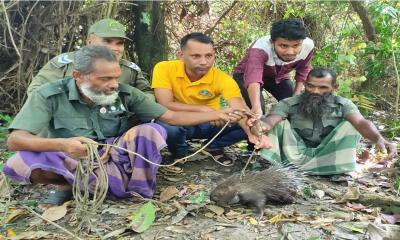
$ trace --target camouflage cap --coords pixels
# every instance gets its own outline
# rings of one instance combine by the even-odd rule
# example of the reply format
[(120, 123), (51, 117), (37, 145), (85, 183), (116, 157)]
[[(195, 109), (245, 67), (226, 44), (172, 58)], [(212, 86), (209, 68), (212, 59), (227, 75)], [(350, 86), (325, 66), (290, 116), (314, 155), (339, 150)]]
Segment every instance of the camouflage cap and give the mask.
[(126, 28), (124, 25), (117, 21), (113, 19), (103, 19), (101, 20), (96, 22), (92, 25), (89, 28), (88, 35), (93, 34), (94, 34), (100, 37), (113, 37), (122, 38), (130, 40), (132, 40), (127, 37), (125, 32)]

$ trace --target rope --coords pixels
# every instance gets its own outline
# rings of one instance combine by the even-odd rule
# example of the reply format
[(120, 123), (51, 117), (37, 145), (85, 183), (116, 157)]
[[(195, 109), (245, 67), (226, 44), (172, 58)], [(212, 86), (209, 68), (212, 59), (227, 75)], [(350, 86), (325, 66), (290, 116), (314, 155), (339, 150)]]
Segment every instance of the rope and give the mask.
[(240, 177), (239, 178), (241, 182), (242, 180), (242, 179), (245, 175), (245, 171), (248, 165), (251, 161), (253, 157), (255, 154), (256, 150), (254, 149), (248, 159), (245, 165), (241, 171)]
[[(91, 220), (98, 210), (106, 197), (108, 190), (108, 177), (107, 172), (103, 163), (103, 160), (108, 153), (109, 148), (106, 149), (106, 153), (101, 157), (100, 157), (95, 144), (86, 144), (86, 148), (88, 155), (85, 159), (80, 160), (76, 169), (75, 178), (73, 185), (73, 194), (76, 205), (75, 214), (79, 223), (77, 229), (82, 231), (85, 227), (88, 231), (91, 229)], [(92, 193), (92, 197), (90, 197), (89, 189)], [(93, 173), (95, 168), (97, 175)], [(94, 178), (90, 182), (90, 177)], [(95, 183), (95, 185), (89, 183)]]
[[(161, 167), (170, 167), (180, 162), (185, 163), (190, 158), (203, 151), (207, 153), (214, 161), (223, 166), (229, 166), (231, 165), (224, 164), (216, 160), (211, 154), (204, 150), (215, 140), (230, 123), (229, 120), (219, 131), (214, 137), (194, 153), (190, 155), (176, 160), (170, 164), (158, 164), (151, 161), (140, 154), (118, 146), (114, 144), (89, 143), (85, 144), (88, 155), (85, 159), (80, 160), (76, 169), (75, 178), (73, 185), (73, 194), (76, 205), (75, 215), (79, 223), (77, 229), (81, 230), (87, 227), (87, 231), (91, 229), (91, 220), (98, 210), (106, 197), (108, 190), (108, 176), (103, 162), (108, 156), (111, 148), (115, 148), (121, 150), (139, 157), (150, 164)], [(106, 147), (104, 154), (100, 157), (97, 149), (99, 145)], [(253, 151), (248, 160), (242, 172), (243, 176), (247, 166), (256, 151)], [(90, 192), (92, 192), (92, 197), (90, 200)], [(97, 175), (93, 173), (95, 168)], [(89, 181), (91, 176), (95, 178)], [(94, 187), (90, 182), (95, 183)]]
[[(210, 156), (211, 156), (214, 161), (219, 164), (223, 166), (231, 166), (228, 164), (224, 164), (218, 161), (209, 153), (205, 150), (222, 132), (230, 123), (230, 121), (228, 121), (217, 133), (217, 134), (204, 145), (194, 153), (184, 157), (175, 160), (173, 163), (169, 164), (158, 164), (151, 161), (140, 154), (129, 150), (118, 146), (113, 144), (103, 144), (99, 143), (93, 144), (92, 145), (102, 146), (106, 146), (107, 148), (108, 149), (112, 147), (121, 150), (139, 157), (150, 164), (160, 167), (170, 167), (175, 165), (178, 163), (184, 163), (188, 161), (188, 159), (196, 155), (201, 152), (205, 153)], [(108, 151), (106, 151), (106, 153), (102, 156), (104, 157)]]

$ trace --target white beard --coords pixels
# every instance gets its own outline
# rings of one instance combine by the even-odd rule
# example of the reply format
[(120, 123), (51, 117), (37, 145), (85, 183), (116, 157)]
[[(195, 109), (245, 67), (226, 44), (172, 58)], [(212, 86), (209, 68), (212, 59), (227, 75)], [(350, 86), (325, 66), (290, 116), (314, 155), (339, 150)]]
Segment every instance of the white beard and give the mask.
[(116, 102), (116, 101), (118, 97), (118, 91), (115, 91), (111, 94), (106, 94), (103, 92), (97, 92), (92, 90), (91, 88), (91, 84), (86, 82), (81, 84), (80, 89), (83, 95), (84, 95), (92, 101), (97, 105), (110, 105)]

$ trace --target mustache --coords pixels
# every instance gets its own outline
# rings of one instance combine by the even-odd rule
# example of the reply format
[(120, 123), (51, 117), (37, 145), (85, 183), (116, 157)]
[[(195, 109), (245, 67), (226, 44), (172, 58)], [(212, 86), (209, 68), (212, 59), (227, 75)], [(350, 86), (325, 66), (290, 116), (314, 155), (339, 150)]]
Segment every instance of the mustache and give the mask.
[(321, 118), (321, 117), (327, 113), (331, 112), (331, 108), (329, 105), (330, 102), (332, 102), (334, 95), (331, 93), (326, 93), (322, 95), (315, 94), (305, 91), (302, 96), (302, 100), (299, 105), (301, 111), (308, 116), (310, 116), (315, 119)]

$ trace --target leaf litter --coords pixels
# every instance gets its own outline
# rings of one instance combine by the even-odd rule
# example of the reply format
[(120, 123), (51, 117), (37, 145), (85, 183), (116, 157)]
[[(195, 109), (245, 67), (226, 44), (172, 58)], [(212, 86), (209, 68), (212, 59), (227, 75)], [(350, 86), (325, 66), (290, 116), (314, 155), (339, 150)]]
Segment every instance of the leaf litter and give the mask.
[[(256, 220), (254, 210), (241, 205), (218, 206), (209, 200), (209, 191), (232, 173), (240, 171), (245, 164), (241, 161), (236, 161), (235, 166), (230, 168), (221, 167), (208, 158), (186, 163), (182, 174), (165, 175), (160, 172), (158, 176), (157, 191), (152, 201), (147, 201), (138, 198), (128, 199), (106, 199), (96, 220), (97, 225), (94, 231), (80, 237), (84, 239), (137, 239), (133, 236), (140, 236), (140, 239), (238, 239), (234, 236), (246, 236), (246, 239), (331, 239), (391, 239), (399, 239), (400, 201), (392, 181), (394, 173), (398, 173), (398, 168), (383, 161), (381, 156), (372, 150), (364, 150), (359, 156), (358, 170), (350, 176), (322, 177), (307, 177), (309, 186), (308, 193), (294, 204), (288, 205), (266, 205), (264, 216), (260, 221)], [(34, 207), (37, 196), (47, 191), (45, 186), (27, 186), (13, 185), (13, 201), (0, 197), (0, 216), (1, 228), (0, 239), (70, 239), (70, 236), (27, 211), (24, 206)], [(42, 215), (73, 232), (76, 223), (72, 211), (75, 206), (71, 204), (50, 208)], [(252, 169), (263, 169), (269, 165), (259, 159), (248, 166)], [(0, 179), (1, 192), (6, 192), (4, 180)], [(231, 147), (231, 152), (240, 151), (235, 147)]]

